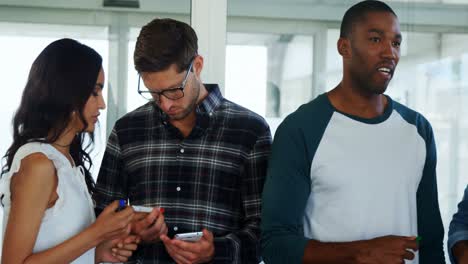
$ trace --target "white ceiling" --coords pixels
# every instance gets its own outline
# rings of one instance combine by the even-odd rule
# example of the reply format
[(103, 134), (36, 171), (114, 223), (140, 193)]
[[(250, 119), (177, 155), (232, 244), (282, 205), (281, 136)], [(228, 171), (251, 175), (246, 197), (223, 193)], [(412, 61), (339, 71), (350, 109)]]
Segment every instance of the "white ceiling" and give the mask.
[[(341, 20), (343, 14), (350, 6), (359, 1), (353, 0), (228, 0), (228, 18), (246, 18), (301, 21), (313, 21), (337, 23)], [(38, 8), (45, 10), (69, 10), (86, 11), (91, 10), (95, 12), (118, 12), (136, 15), (144, 13), (145, 15), (168, 14), (188, 16), (190, 12), (191, 0), (140, 0), (140, 8), (136, 9), (128, 8), (115, 8), (103, 7), (103, 0), (4, 0), (0, 0), (0, 20), (4, 20), (1, 15), (11, 16), (11, 12), (23, 9), (34, 10)], [(388, 2), (399, 16), (401, 24), (421, 26), (440, 26), (449, 28), (466, 28), (468, 24), (468, 0), (393, 0)]]

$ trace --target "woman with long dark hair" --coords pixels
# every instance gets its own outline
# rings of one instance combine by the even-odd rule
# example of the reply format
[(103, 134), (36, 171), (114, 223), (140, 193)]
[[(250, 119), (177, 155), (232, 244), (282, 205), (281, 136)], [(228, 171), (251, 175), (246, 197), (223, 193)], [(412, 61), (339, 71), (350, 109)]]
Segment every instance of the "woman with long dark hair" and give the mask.
[(19, 107), (13, 119), (13, 142), (5, 155), (6, 163), (2, 170), (0, 185), (1, 201), (4, 208), (4, 235), (2, 263), (89, 263), (126, 261), (136, 247), (138, 238), (129, 236), (130, 226), (134, 213), (131, 207), (118, 211), (118, 201), (111, 203), (96, 220), (91, 196), (94, 186), (94, 182), (90, 172), (92, 161), (82, 145), (87, 134), (91, 140), (100, 111), (106, 107), (102, 94), (104, 79), (101, 56), (91, 48), (71, 39), (62, 39), (51, 43), (41, 52), (32, 65)]

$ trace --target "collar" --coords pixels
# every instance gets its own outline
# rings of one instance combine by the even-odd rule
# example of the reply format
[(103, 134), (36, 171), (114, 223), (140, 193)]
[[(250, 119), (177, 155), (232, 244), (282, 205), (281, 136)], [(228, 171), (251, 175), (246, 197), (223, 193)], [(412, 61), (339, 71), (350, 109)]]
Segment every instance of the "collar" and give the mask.
[(205, 87), (208, 92), (208, 94), (206, 98), (199, 104), (197, 108), (197, 112), (206, 113), (212, 113), (221, 103), (224, 98), (223, 97), (220, 91), (218, 84), (204, 84)]

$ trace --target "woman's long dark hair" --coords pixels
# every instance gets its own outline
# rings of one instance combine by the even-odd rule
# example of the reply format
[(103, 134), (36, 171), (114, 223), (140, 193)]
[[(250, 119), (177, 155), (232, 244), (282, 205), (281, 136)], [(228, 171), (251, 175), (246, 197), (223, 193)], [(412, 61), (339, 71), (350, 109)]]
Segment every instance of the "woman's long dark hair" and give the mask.
[[(2, 169), (2, 175), (10, 170), (14, 156), (20, 147), (29, 142), (36, 142), (53, 143), (64, 132), (71, 120), (72, 113), (77, 114), (86, 128), (88, 124), (83, 116), (83, 109), (88, 99), (95, 89), (95, 85), (102, 65), (102, 58), (95, 50), (72, 39), (61, 39), (51, 43), (43, 50), (32, 64), (26, 86), (23, 92), (20, 105), (13, 118), (13, 142), (5, 154), (6, 163)], [(90, 172), (92, 161), (86, 151), (92, 144), (94, 138), (93, 133), (86, 133), (82, 131), (75, 136), (70, 146), (70, 153), (76, 165), (83, 167), (87, 186), (90, 193), (94, 191), (94, 181)], [(83, 144), (86, 134), (90, 136), (89, 144), (83, 148)]]

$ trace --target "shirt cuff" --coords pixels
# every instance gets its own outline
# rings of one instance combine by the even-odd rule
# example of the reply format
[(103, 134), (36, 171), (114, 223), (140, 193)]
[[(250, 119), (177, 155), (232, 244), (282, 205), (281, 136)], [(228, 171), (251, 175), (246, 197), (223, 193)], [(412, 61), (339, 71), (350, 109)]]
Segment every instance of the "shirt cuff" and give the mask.
[(467, 240), (468, 242), (468, 230), (464, 230), (462, 231), (458, 231), (451, 234), (450, 235), (448, 238), (448, 242), (447, 243), (448, 247), (448, 251), (450, 259), (453, 264), (457, 263), (452, 253), (452, 249), (455, 244), (460, 241)]
[(236, 263), (235, 259), (238, 255), (239, 257), (240, 246), (236, 243), (233, 241), (225, 237), (218, 237), (214, 239), (215, 254), (213, 259), (211, 263)]

